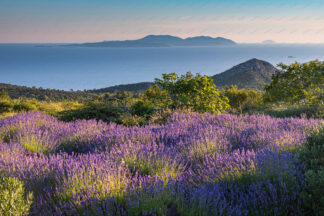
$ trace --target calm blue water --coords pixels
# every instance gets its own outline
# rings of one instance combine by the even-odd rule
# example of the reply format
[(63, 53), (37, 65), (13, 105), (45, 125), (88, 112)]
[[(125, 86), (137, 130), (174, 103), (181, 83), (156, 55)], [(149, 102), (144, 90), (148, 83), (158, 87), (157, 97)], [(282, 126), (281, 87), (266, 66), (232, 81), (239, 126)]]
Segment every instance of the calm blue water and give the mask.
[[(163, 73), (175, 72), (179, 74), (182, 74), (188, 71), (209, 75), (214, 75), (252, 58), (256, 58), (265, 60), (275, 65), (280, 62), (291, 63), (295, 61), (306, 62), (315, 59), (324, 60), (324, 45), (246, 45), (211, 47), (188, 47), (156, 48), (91, 48), (69, 47), (50, 45), (51, 46), (27, 45), (6, 45), (2, 44), (0, 47), (0, 82), (21, 85), (47, 88), (80, 90), (106, 87), (108, 86), (146, 81), (152, 81)], [(288, 56), (293, 56), (296, 58), (288, 58)]]

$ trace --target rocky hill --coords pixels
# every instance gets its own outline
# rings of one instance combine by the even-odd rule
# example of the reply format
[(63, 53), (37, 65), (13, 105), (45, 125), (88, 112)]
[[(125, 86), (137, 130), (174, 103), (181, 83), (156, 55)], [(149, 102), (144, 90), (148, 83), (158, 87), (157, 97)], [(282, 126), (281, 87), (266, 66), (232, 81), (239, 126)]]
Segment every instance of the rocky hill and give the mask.
[(265, 84), (271, 83), (271, 76), (275, 73), (277, 69), (271, 64), (265, 61), (259, 60), (255, 58), (235, 66), (228, 70), (222, 73), (216, 75), (212, 77), (217, 87), (221, 88), (226, 86), (235, 85), (239, 88), (263, 89)]

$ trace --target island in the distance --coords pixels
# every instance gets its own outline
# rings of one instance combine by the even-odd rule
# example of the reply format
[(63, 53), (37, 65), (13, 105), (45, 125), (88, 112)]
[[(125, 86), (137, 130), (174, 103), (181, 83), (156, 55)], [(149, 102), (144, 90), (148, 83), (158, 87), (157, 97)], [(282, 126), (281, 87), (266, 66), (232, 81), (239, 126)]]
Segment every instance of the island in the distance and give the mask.
[(107, 41), (87, 43), (73, 44), (67, 45), (70, 46), (93, 47), (161, 47), (184, 46), (206, 46), (227, 45), (235, 45), (236, 43), (232, 40), (221, 37), (214, 38), (209, 36), (204, 36), (190, 37), (183, 39), (179, 37), (168, 35), (149, 35), (143, 38), (135, 40), (113, 41)]
[(265, 40), (261, 42), (264, 44), (275, 44), (276, 42), (272, 40)]

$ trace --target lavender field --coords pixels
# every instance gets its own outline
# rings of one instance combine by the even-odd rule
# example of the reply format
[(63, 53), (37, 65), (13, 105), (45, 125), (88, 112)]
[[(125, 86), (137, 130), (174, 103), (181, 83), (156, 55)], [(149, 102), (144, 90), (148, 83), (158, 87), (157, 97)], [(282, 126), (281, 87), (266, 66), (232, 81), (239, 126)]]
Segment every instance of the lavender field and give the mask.
[(38, 112), (28, 112), (6, 118), (0, 121), (0, 175), (15, 177), (24, 183), (26, 192), (33, 192), (33, 201), (29, 215), (299, 215), (302, 210), (300, 192), (304, 189), (305, 181), (303, 173), (304, 165), (298, 159), (295, 153), (305, 141), (308, 135), (318, 129), (321, 124), (321, 120), (301, 118), (287, 118), (279, 119), (261, 115), (237, 115), (223, 114), (217, 115), (192, 113), (188, 114), (176, 113), (172, 115), (166, 124), (128, 127), (112, 123), (108, 124), (94, 120), (81, 120), (73, 122), (62, 122), (51, 116)]

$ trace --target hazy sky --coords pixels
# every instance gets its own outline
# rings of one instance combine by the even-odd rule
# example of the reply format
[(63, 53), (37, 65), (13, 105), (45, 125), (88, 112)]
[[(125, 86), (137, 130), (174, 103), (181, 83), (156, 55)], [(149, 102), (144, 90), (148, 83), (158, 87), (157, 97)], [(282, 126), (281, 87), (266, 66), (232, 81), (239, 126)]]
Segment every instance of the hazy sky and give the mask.
[(151, 0), (120, 0), (116, 1), (106, 0), (0, 0), (0, 43), (15, 42), (77, 42), (111, 40), (137, 39), (149, 34), (169, 34), (182, 37), (202, 35), (219, 36), (229, 38), (237, 42), (258, 42), (270, 39), (279, 42), (324, 43), (324, 0), (210, 0), (165, 0), (161, 1)]

